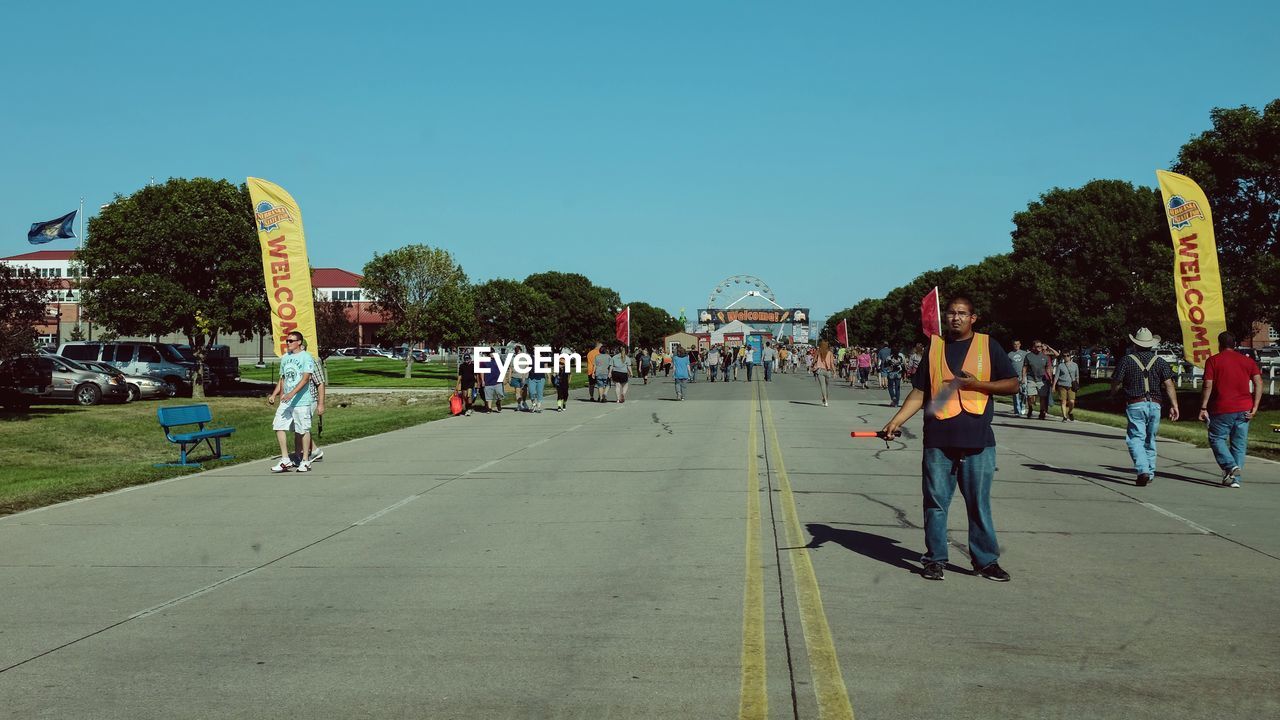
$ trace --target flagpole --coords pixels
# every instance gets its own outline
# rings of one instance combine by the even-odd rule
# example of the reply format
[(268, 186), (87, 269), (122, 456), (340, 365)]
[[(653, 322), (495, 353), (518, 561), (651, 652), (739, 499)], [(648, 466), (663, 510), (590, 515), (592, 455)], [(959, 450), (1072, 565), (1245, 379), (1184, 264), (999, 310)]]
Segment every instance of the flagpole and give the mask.
[(939, 335), (942, 335), (941, 314), (941, 300), (937, 285), (934, 289), (935, 299), (935, 311), (937, 318), (937, 326)]
[(81, 227), (79, 235), (77, 239), (77, 249), (75, 261), (76, 272), (75, 275), (77, 304), (76, 311), (76, 326), (78, 332), (81, 326), (82, 304), (81, 286), (82, 278), (80, 254), (82, 250), (83, 240), (85, 233), (84, 202), (84, 196), (80, 197), (79, 215)]

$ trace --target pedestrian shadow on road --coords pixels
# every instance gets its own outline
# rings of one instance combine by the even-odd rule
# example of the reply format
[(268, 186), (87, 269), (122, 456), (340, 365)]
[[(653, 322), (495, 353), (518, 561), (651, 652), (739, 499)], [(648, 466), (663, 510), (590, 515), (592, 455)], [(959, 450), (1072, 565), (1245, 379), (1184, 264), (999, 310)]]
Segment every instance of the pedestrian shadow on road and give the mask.
[[(871, 559), (918, 574), (922, 571), (919, 562), (919, 553), (911, 551), (899, 545), (897, 541), (883, 536), (856, 530), (834, 528), (828, 525), (816, 523), (810, 523), (805, 526), (811, 537), (811, 541), (803, 547), (817, 550), (826, 543), (833, 543)], [(954, 568), (957, 572), (964, 573), (964, 569)]]
[[(1210, 480), (1161, 471), (1157, 471), (1155, 474), (1156, 479), (1165, 478), (1195, 484), (1199, 484), (1214, 487), (1221, 487), (1222, 484), (1220, 480)], [(1115, 470), (1121, 472), (1133, 473), (1133, 469), (1121, 468), (1114, 466), (1103, 466), (1107, 469)]]
[(789, 404), (795, 404), (815, 406), (822, 406), (821, 402), (803, 401), (799, 401), (791, 400)]
[[(1071, 430), (1044, 424), (1013, 424), (992, 422), (992, 427), (1003, 427), (1017, 429), (1022, 429), (1063, 434), (1112, 440), (1124, 440), (1124, 434), (1107, 434), (1078, 430)], [(1040, 421), (1046, 423), (1049, 421)]]
[(1112, 468), (1124, 473), (1124, 477), (1120, 478), (1096, 472), (1067, 468), (1061, 468), (1035, 463), (1023, 463), (1024, 467), (1040, 472), (1048, 472), (1068, 475), (1074, 477), (1087, 478), (1115, 484), (1135, 486), (1137, 482), (1129, 477), (1134, 475), (1132, 470), (1126, 469)]

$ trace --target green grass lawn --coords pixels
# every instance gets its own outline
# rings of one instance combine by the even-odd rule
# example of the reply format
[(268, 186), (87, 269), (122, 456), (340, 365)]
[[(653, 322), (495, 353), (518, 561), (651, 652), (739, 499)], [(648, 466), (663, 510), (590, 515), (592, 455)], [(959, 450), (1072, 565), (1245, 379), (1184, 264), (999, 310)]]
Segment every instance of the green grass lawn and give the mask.
[[(411, 379), (404, 379), (404, 361), (385, 358), (365, 358), (359, 361), (349, 358), (330, 358), (326, 364), (329, 385), (333, 387), (372, 388), (411, 388), (454, 387), (456, 379), (456, 368), (451, 362), (443, 363), (436, 361), (426, 364), (414, 362)], [(274, 382), (279, 378), (275, 360), (270, 360), (265, 368), (256, 368), (251, 364), (241, 366), (242, 379)], [(571, 388), (585, 387), (586, 375), (582, 373), (571, 376)], [(549, 383), (545, 392), (554, 398), (554, 390)]]
[[(1093, 382), (1082, 386), (1077, 396), (1076, 418), (1119, 428), (1127, 427), (1123, 400), (1109, 398), (1109, 382)], [(1159, 436), (1182, 441), (1201, 447), (1208, 448), (1206, 425), (1198, 420), (1201, 391), (1182, 388), (1178, 393), (1181, 420), (1177, 422), (1168, 421), (1167, 412), (1159, 428)], [(1260, 412), (1250, 423), (1249, 442), (1249, 454), (1280, 460), (1280, 434), (1272, 431), (1272, 424), (1280, 424), (1280, 396), (1264, 395)], [(1056, 402), (1049, 412), (1056, 418), (1060, 417), (1060, 409)]]
[[(156, 419), (157, 406), (191, 404), (191, 400), (176, 399), (163, 402), (140, 401), (124, 405), (77, 406), (73, 405), (39, 405), (26, 414), (0, 410), (0, 515), (101, 492), (189, 473), (197, 470), (171, 467), (155, 468), (154, 463), (177, 462), (178, 448), (166, 441)], [(442, 398), (418, 398), (409, 394), (337, 395), (327, 403), (321, 446), (414, 425), (447, 416), (447, 402)], [(205, 468), (248, 461), (260, 461), (267, 473), (266, 459), (278, 455), (278, 443), (270, 426), (273, 410), (261, 397), (212, 397), (205, 400), (211, 407), (215, 426), (234, 426), (237, 433), (223, 441), (223, 452), (235, 455), (235, 460), (205, 462)], [(192, 454), (191, 460), (199, 462), (211, 455), (203, 446)]]
[[(265, 402), (266, 388), (246, 386), (255, 397), (209, 397), (202, 401), (178, 398), (162, 402), (149, 401), (82, 407), (70, 404), (36, 405), (27, 414), (0, 409), (0, 515), (198, 471), (194, 468), (154, 467), (154, 463), (177, 462), (178, 447), (167, 442), (155, 418), (157, 407), (205, 402), (211, 406), (215, 426), (235, 426), (236, 434), (223, 441), (223, 452), (236, 456), (231, 460), (205, 462), (211, 453), (204, 447), (194, 450), (189, 460), (204, 463), (206, 468), (248, 461), (264, 462), (278, 454), (278, 445), (270, 426), (273, 410)], [(411, 426), (448, 416), (447, 396), (425, 398), (416, 393), (387, 393), (330, 394), (327, 403), (323, 434), (318, 440), (321, 446)], [(411, 382), (381, 373), (403, 374), (403, 363), (388, 359), (360, 361), (345, 360), (331, 363), (331, 378), (353, 387), (384, 386), (406, 388), (453, 387), (453, 370), (437, 364), (425, 366), (415, 363), (415, 377)], [(571, 388), (583, 388), (587, 376), (578, 373), (571, 378)], [(515, 397), (508, 387), (507, 404), (514, 407)], [(556, 391), (548, 386), (548, 397), (553, 405)], [(269, 367), (263, 379), (272, 380)]]
[[(336, 387), (381, 387), (404, 388), (452, 387), (456, 378), (456, 368), (453, 364), (436, 361), (429, 363), (414, 362), (410, 379), (404, 379), (405, 361), (386, 358), (364, 358), (358, 361), (353, 358), (330, 358), (326, 364), (329, 384)], [(277, 361), (268, 359), (266, 368), (257, 368), (250, 364), (241, 363), (241, 378), (249, 380), (276, 381), (278, 377)]]

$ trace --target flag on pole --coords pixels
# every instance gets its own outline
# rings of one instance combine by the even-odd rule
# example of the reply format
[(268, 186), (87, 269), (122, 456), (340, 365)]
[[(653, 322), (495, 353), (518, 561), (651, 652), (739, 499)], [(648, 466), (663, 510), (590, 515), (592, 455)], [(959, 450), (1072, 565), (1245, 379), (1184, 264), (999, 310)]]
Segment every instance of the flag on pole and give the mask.
[(847, 323), (847, 318), (841, 320), (837, 327), (836, 331), (837, 341), (845, 347), (849, 346), (848, 330)]
[(631, 333), (630, 326), (630, 309), (628, 305), (620, 311), (615, 318), (615, 334), (618, 341), (623, 343), (625, 347), (630, 347), (630, 337)]
[(73, 211), (57, 219), (44, 222), (33, 223), (28, 233), (28, 241), (32, 244), (44, 244), (56, 239), (76, 237), (73, 227), (77, 211)]
[(1182, 330), (1185, 359), (1202, 369), (1212, 353), (1218, 335), (1226, 330), (1225, 311), (1215, 240), (1209, 204), (1202, 190), (1192, 179), (1178, 174), (1157, 169), (1156, 173), (1170, 227), (1174, 253), (1174, 278), (1178, 315)]
[(936, 287), (922, 299), (921, 308), (922, 329), (927, 338), (936, 335), (941, 335), (940, 306), (940, 300), (938, 288)]
[(289, 333), (298, 331), (312, 348), (318, 347), (309, 263), (307, 258), (301, 213), (294, 199), (282, 188), (265, 180), (249, 177), (247, 182), (259, 238), (272, 327), (273, 349), (279, 358), (287, 352), (286, 340)]

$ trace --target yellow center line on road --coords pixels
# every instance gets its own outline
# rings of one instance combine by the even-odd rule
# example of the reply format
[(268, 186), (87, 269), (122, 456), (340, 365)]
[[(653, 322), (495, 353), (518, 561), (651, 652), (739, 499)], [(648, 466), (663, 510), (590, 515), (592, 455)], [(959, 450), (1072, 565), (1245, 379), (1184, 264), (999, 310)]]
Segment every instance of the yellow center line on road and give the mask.
[(747, 512), (745, 582), (743, 602), (743, 634), (741, 660), (741, 681), (739, 719), (744, 720), (767, 720), (768, 714), (764, 620), (763, 562), (761, 556), (761, 523), (757, 453), (757, 439), (758, 389), (754, 389), (749, 416), (749, 433), (747, 475)]
[(853, 720), (854, 715), (823, 606), (816, 576), (807, 548), (807, 542), (801, 529), (767, 394), (761, 389), (764, 424), (768, 435), (771, 465), (776, 463), (776, 472), (779, 482), (779, 491), (786, 531), (790, 560), (814, 689), (821, 719)]

